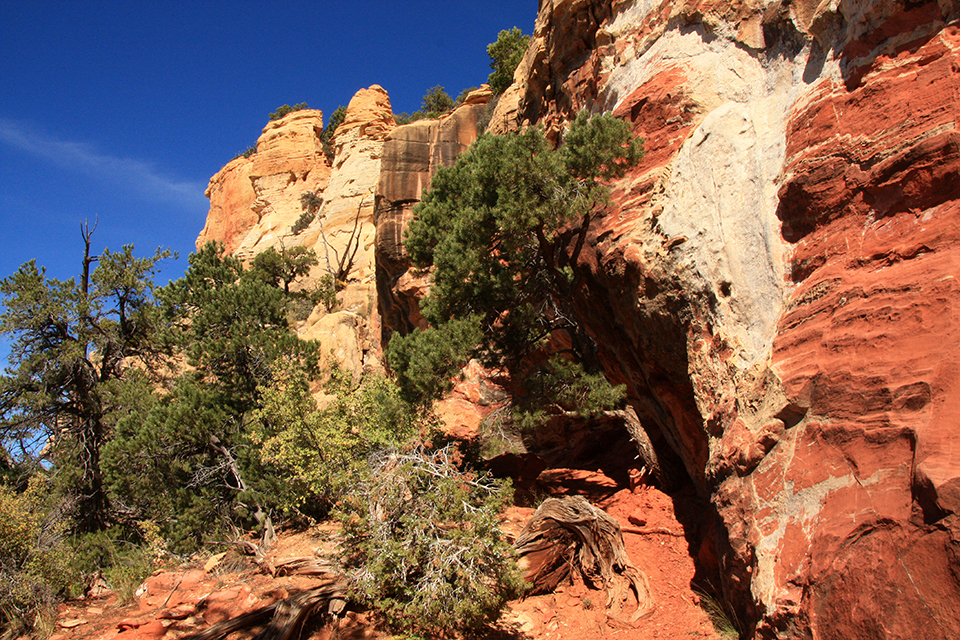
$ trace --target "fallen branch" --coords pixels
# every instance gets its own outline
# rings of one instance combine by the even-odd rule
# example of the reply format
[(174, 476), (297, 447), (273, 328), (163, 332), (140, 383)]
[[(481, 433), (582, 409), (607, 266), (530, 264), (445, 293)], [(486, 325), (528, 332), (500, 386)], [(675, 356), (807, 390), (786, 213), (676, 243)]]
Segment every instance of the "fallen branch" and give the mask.
[(558, 584), (571, 578), (575, 569), (590, 583), (599, 580), (607, 594), (607, 610), (620, 605), (625, 600), (627, 591), (632, 588), (637, 598), (637, 608), (630, 620), (634, 621), (653, 612), (655, 605), (646, 575), (630, 563), (625, 548), (621, 529), (617, 521), (579, 496), (561, 498), (552, 498), (544, 501), (519, 534), (514, 544), (525, 567), (525, 580), (533, 585), (532, 594), (552, 592)]
[(258, 626), (270, 621), (264, 629), (255, 636), (253, 640), (288, 640), (296, 629), (300, 627), (310, 618), (326, 606), (324, 613), (333, 616), (339, 615), (346, 606), (346, 584), (341, 577), (336, 577), (308, 590), (293, 595), (286, 599), (217, 624), (202, 632), (185, 637), (184, 640), (221, 640), (233, 632)]
[(274, 563), (274, 575), (278, 576), (287, 575), (311, 575), (328, 576), (333, 575), (335, 567), (332, 563), (324, 559), (313, 557), (300, 557), (279, 560)]

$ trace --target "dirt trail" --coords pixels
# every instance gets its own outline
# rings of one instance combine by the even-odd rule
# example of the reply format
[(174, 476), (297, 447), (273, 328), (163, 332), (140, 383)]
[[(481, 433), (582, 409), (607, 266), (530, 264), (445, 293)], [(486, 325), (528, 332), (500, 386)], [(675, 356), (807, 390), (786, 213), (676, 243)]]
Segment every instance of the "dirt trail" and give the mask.
[[(527, 637), (569, 640), (590, 640), (602, 638), (657, 638), (668, 640), (699, 638), (721, 639), (690, 585), (696, 570), (683, 527), (677, 517), (675, 509), (696, 510), (696, 500), (691, 496), (670, 496), (654, 488), (642, 485), (633, 490), (618, 487), (616, 482), (602, 473), (575, 469), (551, 469), (542, 473), (536, 487), (552, 496), (580, 494), (618, 520), (624, 531), (625, 546), (632, 564), (647, 574), (658, 607), (653, 614), (630, 625), (606, 616), (603, 593), (588, 587), (581, 582), (564, 587), (553, 594), (533, 597), (512, 603), (504, 618), (518, 626)], [(533, 512), (534, 508), (514, 507), (506, 513), (507, 521), (504, 527), (508, 534), (515, 535)]]

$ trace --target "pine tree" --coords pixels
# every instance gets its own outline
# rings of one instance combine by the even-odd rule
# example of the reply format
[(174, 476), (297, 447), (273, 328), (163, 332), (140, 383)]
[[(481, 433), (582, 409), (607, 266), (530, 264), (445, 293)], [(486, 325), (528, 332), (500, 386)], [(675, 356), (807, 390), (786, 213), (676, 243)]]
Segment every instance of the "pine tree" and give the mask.
[(488, 79), (488, 83), (495, 94), (502, 94), (513, 82), (514, 73), (525, 53), (530, 37), (523, 34), (519, 28), (515, 27), (509, 30), (504, 30), (499, 32), (497, 41), (488, 45), (487, 51), (491, 60), (490, 66), (493, 70)]
[(289, 326), (286, 313), (288, 298), (281, 287), (258, 271), (246, 271), (236, 257), (225, 254), (223, 244), (209, 243), (190, 257), (190, 265), (183, 278), (171, 283), (159, 293), (172, 340), (189, 365), (166, 390), (144, 388), (138, 393), (131, 388), (128, 397), (139, 396), (139, 405), (118, 419), (113, 440), (106, 448), (106, 465), (110, 489), (141, 517), (156, 519), (177, 550), (189, 550), (228, 525), (255, 525), (271, 530), (270, 511), (283, 493), (261, 462), (259, 450), (250, 433), (253, 413), (261, 404), (263, 391), (271, 384), (276, 370), (296, 363), (314, 372), (317, 358), (315, 343), (299, 340)]
[(102, 528), (108, 520), (109, 502), (104, 486), (100, 460), (101, 450), (108, 437), (108, 416), (113, 409), (110, 391), (138, 362), (151, 369), (165, 355), (152, 279), (158, 262), (171, 254), (163, 250), (148, 258), (135, 258), (132, 246), (125, 246), (118, 254), (106, 250), (99, 256), (90, 255), (92, 229), (82, 226), (85, 247), (80, 281), (47, 278), (44, 270), (31, 261), (0, 282), (0, 294), (4, 299), (4, 310), (0, 318), (0, 333), (11, 339), (10, 364), (0, 379), (0, 428), (7, 451), (22, 462), (47, 457), (69, 481), (66, 488), (76, 500), (76, 513), (80, 531), (93, 531)]
[(290, 294), (290, 284), (299, 278), (308, 275), (312, 267), (319, 263), (314, 250), (299, 245), (288, 249), (282, 246), (279, 252), (273, 246), (258, 254), (250, 264), (250, 276), (262, 279), (265, 283), (282, 288), (285, 294)]
[[(451, 346), (459, 344), (457, 353), (437, 358), (436, 373), (443, 379), (471, 356), (480, 356), (488, 365), (528, 374), (524, 364), (548, 337), (563, 333), (572, 345), (568, 356), (588, 369), (596, 369), (595, 346), (579, 320), (572, 303), (581, 279), (578, 263), (595, 210), (607, 198), (607, 181), (623, 175), (642, 155), (641, 140), (632, 140), (628, 124), (611, 116), (589, 117), (583, 112), (573, 121), (562, 146), (555, 149), (537, 127), (505, 136), (483, 136), (449, 168), (440, 170), (414, 211), (415, 217), (409, 227), (404, 244), (415, 267), (432, 269), (432, 289), (421, 305), (424, 316), (434, 329), (391, 338), (389, 357), (404, 389), (437, 393), (443, 385), (425, 386), (422, 381), (429, 378), (409, 353), (437, 353), (437, 336), (449, 334), (453, 322), (460, 323), (456, 336), (482, 335), (477, 343), (468, 346), (463, 339), (439, 341)], [(563, 372), (583, 379), (585, 370), (553, 365), (545, 375)], [(608, 394), (578, 393), (581, 398), (614, 397)], [(463, 322), (475, 323), (476, 333), (465, 331)], [(588, 378), (599, 385), (600, 378)]]

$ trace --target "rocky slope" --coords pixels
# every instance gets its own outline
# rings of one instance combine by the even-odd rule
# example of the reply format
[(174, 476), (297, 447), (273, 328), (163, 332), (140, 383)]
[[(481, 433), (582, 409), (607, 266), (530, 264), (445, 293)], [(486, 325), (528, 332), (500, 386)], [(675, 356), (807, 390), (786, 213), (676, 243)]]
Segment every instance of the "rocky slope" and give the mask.
[[(847, 0), (840, 2), (719, 2), (542, 0), (533, 40), (511, 88), (497, 103), (489, 128), (496, 132), (539, 123), (556, 139), (577, 110), (615, 111), (646, 140), (646, 159), (615, 186), (612, 203), (594, 225), (578, 266), (588, 278), (577, 299), (580, 314), (596, 339), (610, 380), (627, 385), (630, 402), (677, 486), (690, 485), (711, 502), (717, 526), (715, 553), (700, 553), (702, 563), (718, 571), (728, 605), (739, 614), (748, 637), (915, 638), (960, 636), (960, 453), (957, 449), (960, 327), (960, 139), (956, 130), (960, 89), (960, 33), (956, 3)], [(398, 238), (428, 176), (474, 139), (481, 106), (469, 105), (443, 120), (395, 128), (383, 110), (364, 112), (372, 135), (356, 125), (357, 146), (340, 149), (327, 179), (320, 157), (308, 180), (345, 185), (348, 166), (362, 185), (377, 185), (376, 250), (356, 280), (373, 297), (373, 269), (380, 294), (361, 318), (358, 363), (375, 358), (382, 334), (418, 325), (415, 300), (424, 285), (407, 274)], [(298, 169), (259, 168), (257, 156), (230, 164), (211, 181), (211, 217), (204, 237), (241, 238), (231, 249), (243, 254), (264, 245), (263, 226), (275, 197), (243, 192), (244, 181), (301, 186)], [(366, 211), (358, 185), (348, 206), (323, 193), (329, 211)], [(292, 165), (310, 154), (297, 151)]]

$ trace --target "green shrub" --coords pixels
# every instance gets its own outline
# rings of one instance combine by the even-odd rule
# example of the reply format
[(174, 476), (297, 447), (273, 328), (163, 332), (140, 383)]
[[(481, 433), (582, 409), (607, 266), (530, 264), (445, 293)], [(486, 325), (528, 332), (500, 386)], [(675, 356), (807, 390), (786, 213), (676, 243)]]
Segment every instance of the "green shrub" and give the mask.
[(446, 92), (442, 86), (435, 86), (427, 91), (422, 100), (421, 110), (427, 114), (432, 118), (436, 118), (451, 110), (455, 107), (455, 102)]
[(513, 496), (509, 485), (457, 469), (454, 463), (455, 451), (448, 446), (435, 452), (381, 453), (372, 457), (363, 479), (343, 501), (338, 516), (344, 526), (346, 559), (352, 597), (377, 610), (391, 627), (436, 637), (474, 631), (495, 620), (508, 599), (517, 594), (522, 585), (510, 546), (501, 533), (497, 515)]
[(249, 158), (257, 152), (256, 146), (250, 146), (247, 150), (239, 152), (234, 156), (233, 160), (237, 159), (241, 157), (245, 158)]
[(512, 84), (515, 71), (522, 59), (531, 36), (524, 35), (519, 28), (515, 27), (509, 30), (504, 30), (499, 32), (497, 41), (488, 45), (487, 51), (491, 60), (490, 66), (493, 70), (488, 79), (488, 83), (495, 94), (501, 94)]
[(152, 573), (157, 550), (152, 548), (143, 540), (141, 531), (132, 531), (120, 526), (115, 526), (99, 532), (84, 535), (77, 538), (74, 543), (76, 554), (75, 566), (82, 576), (101, 572), (105, 581), (116, 593), (120, 602), (125, 603), (132, 601), (137, 588)]
[(397, 382), (405, 398), (411, 402), (430, 402), (452, 387), (454, 377), (470, 359), (472, 353), (482, 338), (480, 317), (475, 315), (464, 318), (456, 318), (447, 323), (403, 336), (398, 334), (392, 336), (387, 353), (388, 361), (397, 375)]
[(346, 112), (346, 108), (341, 105), (330, 115), (327, 125), (324, 129), (320, 137), (321, 141), (325, 147), (332, 144), (335, 133), (337, 129), (344, 121)]
[(367, 376), (356, 389), (351, 388), (350, 373), (334, 368), (325, 390), (334, 397), (323, 411), (318, 410), (304, 372), (296, 367), (278, 368), (271, 384), (261, 388), (261, 406), (255, 415), (259, 431), (254, 436), (261, 443), (260, 454), (263, 464), (272, 467), (284, 480), (285, 493), (277, 498), (280, 506), (289, 510), (307, 511), (307, 515), (320, 514), (354, 483), (368, 452), (386, 447), (395, 447), (417, 434), (425, 422), (400, 396), (395, 384), (381, 376)]
[(422, 97), (421, 109), (411, 114), (405, 112), (394, 115), (395, 121), (400, 125), (409, 124), (415, 121), (426, 119), (435, 119), (440, 117), (455, 108), (457, 104), (446, 92), (443, 86), (435, 86), (428, 90), (426, 94)]
[[(614, 389), (600, 390), (598, 347), (582, 322), (575, 302), (587, 271), (580, 259), (596, 210), (608, 199), (610, 179), (621, 177), (642, 157), (641, 141), (633, 139), (629, 124), (610, 115), (592, 116), (582, 111), (571, 124), (563, 145), (556, 149), (538, 127), (502, 136), (483, 135), (449, 167), (439, 169), (414, 210), (414, 220), (408, 225), (403, 243), (415, 268), (431, 268), (431, 290), (419, 305), (432, 329), (415, 331), (401, 339), (391, 337), (389, 361), (406, 393), (425, 398), (443, 389), (453, 372), (473, 356), (491, 367), (508, 369), (514, 383), (525, 384), (524, 378), (537, 370), (528, 363), (536, 361), (547, 337), (564, 336), (572, 360), (584, 364), (579, 373), (567, 369), (568, 386), (576, 377), (597, 393), (573, 393), (583, 399), (615, 398)], [(555, 382), (548, 385), (560, 391), (571, 389)], [(567, 400), (559, 398), (549, 400), (563, 407)], [(469, 326), (483, 331), (462, 331)]]
[(292, 235), (297, 236), (309, 227), (309, 225), (316, 219), (316, 214), (314, 211), (304, 210), (291, 228)]
[(613, 408), (624, 399), (626, 389), (624, 385), (611, 385), (602, 373), (587, 373), (581, 364), (562, 357), (554, 356), (547, 361), (544, 366), (537, 368), (525, 378), (527, 397), (514, 398), (513, 422), (521, 431), (534, 429), (544, 423), (551, 415), (572, 414), (585, 418)]
[(62, 510), (58, 508), (47, 480), (35, 475), (24, 492), (17, 492), (6, 486), (0, 484), (0, 627), (13, 637), (28, 633), (47, 636), (52, 631), (56, 605), (63, 597), (79, 595), (80, 575), (76, 570), (75, 556), (64, 538), (69, 523), (62, 515)]
[(291, 107), (291, 106), (285, 104), (280, 107), (279, 106), (275, 112), (269, 114), (269, 120), (272, 121), (278, 120), (293, 112), (307, 109), (308, 107), (306, 103), (298, 103)]
[(324, 274), (320, 280), (317, 289), (312, 296), (316, 304), (322, 303), (328, 313), (333, 311), (338, 306), (337, 292), (336, 285), (333, 278), (330, 274)]

